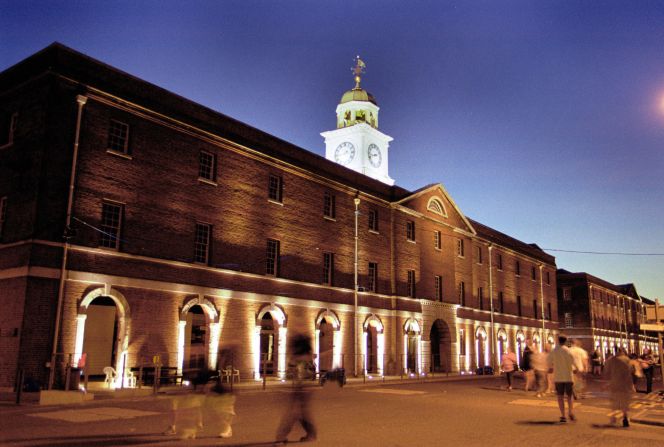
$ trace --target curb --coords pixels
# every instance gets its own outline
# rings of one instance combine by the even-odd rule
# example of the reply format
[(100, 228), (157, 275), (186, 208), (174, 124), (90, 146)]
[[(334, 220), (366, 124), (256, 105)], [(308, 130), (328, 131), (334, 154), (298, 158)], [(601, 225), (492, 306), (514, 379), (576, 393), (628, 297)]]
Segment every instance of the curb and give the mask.
[(636, 418), (632, 418), (631, 417), (630, 422), (639, 423), (637, 424), (656, 426), (664, 427), (664, 421), (657, 421), (645, 419)]

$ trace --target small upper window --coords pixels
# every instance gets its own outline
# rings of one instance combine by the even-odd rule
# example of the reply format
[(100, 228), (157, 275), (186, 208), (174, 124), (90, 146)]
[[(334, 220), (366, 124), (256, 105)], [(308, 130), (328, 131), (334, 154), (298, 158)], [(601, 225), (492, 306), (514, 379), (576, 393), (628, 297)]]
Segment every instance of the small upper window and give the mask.
[(435, 249), (440, 250), (442, 247), (441, 232), (437, 230), (435, 230), (434, 233), (434, 247)]
[(458, 239), (457, 242), (457, 255), (460, 257), (464, 257), (464, 240), (462, 239)]
[(498, 270), (502, 270), (503, 268), (503, 259), (501, 254), (497, 254), (497, 268)]
[(369, 230), (372, 231), (378, 232), (379, 231), (378, 218), (378, 211), (376, 210), (369, 210), (368, 221)]
[(547, 271), (546, 274), (546, 282), (549, 286), (550, 284), (550, 272)]
[(427, 205), (427, 210), (439, 215), (446, 217), (447, 215), (445, 211), (445, 209), (442, 202), (438, 198), (432, 197), (429, 201)]
[(533, 266), (531, 268), (531, 279), (534, 280), (535, 280), (537, 276), (536, 273), (536, 268), (537, 267)]
[(520, 276), (521, 271), (520, 270), (520, 262), (518, 261), (516, 261), (515, 266), (515, 274), (518, 276)]
[(12, 114), (0, 115), (0, 147), (8, 146), (13, 144), (14, 139), (14, 135), (16, 126), (18, 114), (13, 112)]
[(407, 224), (407, 240), (411, 241), (415, 241), (415, 222), (413, 221), (408, 221)]
[(483, 263), (483, 259), (482, 250), (481, 246), (478, 246), (477, 249), (477, 260), (478, 264), (482, 264)]
[(324, 207), (323, 205), (324, 217), (334, 219), (336, 216), (336, 203), (335, 196), (329, 192), (325, 192), (324, 197)]
[(378, 264), (374, 262), (369, 262), (368, 267), (368, 290), (372, 292), (377, 292), (378, 276)]
[(408, 296), (414, 298), (416, 295), (415, 284), (416, 286), (415, 271), (416, 270), (408, 270), (407, 275), (407, 280)]
[(214, 182), (216, 181), (216, 158), (215, 154), (205, 151), (201, 151), (199, 157), (199, 178), (201, 179), (208, 180)]
[(125, 154), (129, 154), (128, 142), (129, 132), (129, 126), (126, 124), (112, 119), (110, 122), (108, 134), (108, 148), (109, 150)]
[(268, 239), (267, 242), (266, 267), (266, 275), (275, 276), (279, 276), (280, 264), (280, 241), (272, 239)]
[(281, 176), (271, 175), (269, 176), (268, 195), (268, 199), (277, 202), (282, 203), (283, 199), (283, 182)]
[(194, 261), (198, 263), (208, 264), (209, 259), (209, 253), (211, 230), (211, 225), (202, 223), (196, 223), (195, 230)]
[(324, 252), (323, 255), (323, 268), (322, 283), (326, 285), (333, 285), (334, 261), (334, 253)]
[(442, 276), (437, 275), (435, 276), (434, 277), (434, 286), (435, 300), (438, 301), (442, 302), (443, 300), (442, 278)]

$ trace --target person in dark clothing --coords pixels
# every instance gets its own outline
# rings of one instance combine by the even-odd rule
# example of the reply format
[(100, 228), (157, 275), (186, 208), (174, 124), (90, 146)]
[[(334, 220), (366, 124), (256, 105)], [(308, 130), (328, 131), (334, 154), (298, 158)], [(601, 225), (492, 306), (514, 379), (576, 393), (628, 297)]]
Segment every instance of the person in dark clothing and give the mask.
[(643, 374), (646, 379), (646, 393), (652, 393), (652, 387), (654, 368), (654, 361), (651, 350), (647, 347), (640, 359), (641, 367), (643, 371)]
[(529, 345), (527, 345), (523, 351), (521, 366), (521, 370), (525, 371), (525, 391), (528, 391), (534, 387), (536, 389), (535, 373), (532, 364), (531, 359), (533, 354), (531, 349)]

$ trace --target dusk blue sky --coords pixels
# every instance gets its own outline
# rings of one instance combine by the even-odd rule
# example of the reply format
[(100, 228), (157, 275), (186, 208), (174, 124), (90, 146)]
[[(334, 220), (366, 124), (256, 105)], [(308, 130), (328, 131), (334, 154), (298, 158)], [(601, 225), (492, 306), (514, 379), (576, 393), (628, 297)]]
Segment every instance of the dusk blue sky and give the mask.
[[(660, 1), (334, 1), (16, 1), (0, 0), (0, 71), (56, 41), (162, 87), (324, 156), (323, 131), (335, 129), (335, 108), (343, 93), (354, 86), (350, 69), (358, 53), (368, 66), (361, 85), (376, 96), (380, 109), (380, 130), (394, 138), (389, 153), (390, 174), (400, 186), (414, 190), (431, 183), (442, 183), (464, 214), (500, 231), (543, 248), (586, 251), (664, 254), (664, 2)], [(559, 268), (590, 273), (616, 284), (634, 282), (639, 293), (650, 298), (664, 298), (664, 257), (574, 254), (551, 251)]]

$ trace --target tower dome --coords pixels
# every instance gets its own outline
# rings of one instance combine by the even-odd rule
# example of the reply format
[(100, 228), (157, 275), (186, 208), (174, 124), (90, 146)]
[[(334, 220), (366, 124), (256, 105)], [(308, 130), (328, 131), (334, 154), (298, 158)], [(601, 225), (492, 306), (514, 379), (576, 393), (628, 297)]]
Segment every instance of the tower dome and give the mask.
[(353, 126), (357, 124), (367, 124), (374, 128), (378, 129), (378, 112), (379, 108), (375, 98), (372, 94), (360, 87), (361, 75), (365, 72), (366, 64), (357, 56), (355, 65), (352, 69), (354, 76), (355, 84), (354, 88), (345, 92), (342, 96), (336, 110), (337, 116), (337, 128), (341, 128)]
[(352, 101), (365, 101), (377, 105), (376, 99), (372, 94), (361, 88), (354, 88), (345, 92), (343, 95), (339, 104), (343, 104)]

